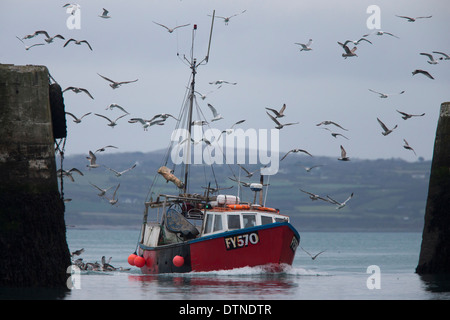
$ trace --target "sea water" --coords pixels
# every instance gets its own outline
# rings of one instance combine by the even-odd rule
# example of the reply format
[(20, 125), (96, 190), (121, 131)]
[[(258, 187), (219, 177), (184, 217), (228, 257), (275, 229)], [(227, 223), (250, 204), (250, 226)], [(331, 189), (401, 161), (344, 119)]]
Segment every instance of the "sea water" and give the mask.
[[(110, 264), (117, 268), (122, 267), (131, 270), (106, 272), (94, 271), (83, 271), (76, 275), (68, 273), (68, 277), (77, 276), (77, 285), (56, 298), (74, 300), (188, 300), (222, 300), (226, 301), (269, 300), (287, 301), (296, 300), (414, 300), (450, 299), (450, 289), (448, 280), (425, 279), (415, 273), (420, 251), (421, 233), (335, 232), (300, 232), (301, 240), (292, 266), (279, 273), (271, 273), (259, 267), (246, 267), (232, 270), (208, 272), (195, 272), (180, 274), (143, 275), (138, 268), (128, 265), (126, 257), (135, 251), (139, 234), (139, 230), (93, 230), (67, 229), (67, 240), (70, 251), (86, 249), (79, 257), (85, 262), (100, 262), (102, 257), (111, 258)], [(20, 293), (8, 298), (8, 291), (3, 290), (0, 295), (2, 299), (21, 298)], [(314, 255), (321, 251), (325, 251), (313, 260), (307, 253)]]

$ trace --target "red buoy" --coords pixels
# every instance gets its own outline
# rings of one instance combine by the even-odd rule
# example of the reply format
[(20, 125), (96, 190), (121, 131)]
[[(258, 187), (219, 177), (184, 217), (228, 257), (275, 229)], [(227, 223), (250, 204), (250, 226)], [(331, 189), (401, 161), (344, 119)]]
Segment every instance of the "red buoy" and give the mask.
[(135, 261), (134, 259), (134, 264), (135, 266), (140, 268), (144, 266), (146, 262), (144, 258), (145, 257), (140, 256), (136, 256)]
[(176, 267), (180, 267), (183, 266), (184, 262), (184, 258), (182, 256), (176, 255), (173, 259), (173, 263)]
[(133, 266), (135, 265), (135, 262), (134, 261), (137, 256), (134, 252), (133, 254), (129, 255), (128, 259), (128, 263)]

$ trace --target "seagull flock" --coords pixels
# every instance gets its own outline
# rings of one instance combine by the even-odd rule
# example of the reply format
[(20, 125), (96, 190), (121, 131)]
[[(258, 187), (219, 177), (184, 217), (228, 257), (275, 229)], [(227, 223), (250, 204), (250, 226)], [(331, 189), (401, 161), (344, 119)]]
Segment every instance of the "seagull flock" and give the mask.
[[(94, 47), (87, 40), (71, 38), (67, 40), (60, 33), (52, 36), (45, 30), (39, 30), (22, 37), (15, 37), (24, 45), (27, 51), (35, 47), (54, 43), (58, 41), (63, 41), (63, 49), (72, 45), (85, 46), (92, 52)], [(375, 30), (354, 40), (336, 41), (343, 50), (342, 57), (350, 60), (358, 58), (357, 49), (359, 45), (370, 46), (374, 45), (371, 37), (378, 36), (385, 36), (400, 39), (396, 34), (380, 30)], [(71, 112), (65, 113), (72, 118), (74, 123), (78, 125), (92, 114), (107, 121), (106, 125), (113, 128), (120, 124), (121, 119), (132, 115), (125, 108), (115, 103), (111, 103), (105, 110), (117, 110), (122, 113), (115, 117), (95, 112), (89, 112), (78, 116)], [(284, 120), (288, 117), (287, 106), (284, 102), (281, 107), (274, 108), (265, 107), (266, 114), (276, 129), (281, 130), (289, 126), (301, 125), (297, 122)], [(148, 131), (152, 127), (162, 126), (166, 123), (167, 119), (172, 118), (176, 121), (181, 121), (169, 113), (161, 113), (149, 118), (145, 117), (129, 117), (128, 123), (141, 125), (144, 131)], [(97, 162), (97, 154), (109, 148), (118, 148), (112, 145), (108, 145), (93, 152), (89, 150), (87, 158), (88, 162), (86, 166), (89, 170), (103, 167), (109, 170), (118, 178), (135, 168), (137, 163), (122, 171), (113, 169)], [(351, 140), (341, 131), (350, 132), (345, 127), (332, 120), (326, 120), (316, 124), (317, 127), (330, 132), (333, 138)], [(89, 182), (92, 187), (98, 192), (99, 197), (107, 199), (110, 204), (118, 205), (118, 191), (120, 184), (106, 188), (100, 187), (93, 183)], [(430, 66), (435, 66), (442, 62), (450, 59), (450, 55), (440, 51), (433, 51), (429, 52), (418, 52)], [(344, 208), (349, 200), (353, 198), (353, 192), (345, 201), (340, 202), (328, 196), (322, 197), (301, 189), (313, 200), (320, 200), (335, 205), (337, 209)], [(196, 91), (195, 95), (204, 100), (215, 91), (225, 86), (236, 86), (237, 82), (222, 80), (215, 80), (208, 83), (216, 88), (204, 94)], [(212, 103), (206, 103), (212, 114), (209, 122), (204, 120), (193, 120), (192, 125), (207, 125), (211, 122), (216, 122), (225, 119)], [(97, 73), (100, 78), (106, 81), (112, 89), (117, 89), (124, 85), (131, 85), (139, 80), (116, 81), (104, 75)], [(293, 42), (299, 49), (301, 55), (306, 54), (314, 54), (313, 38), (303, 42)], [(281, 157), (280, 162), (295, 154), (302, 153), (310, 158), (314, 156), (305, 149), (295, 146)], [(387, 125), (379, 118), (375, 118), (382, 129), (381, 134), (385, 136), (392, 134), (399, 124)], [(69, 86), (62, 91), (65, 93), (70, 91), (77, 94), (82, 93), (94, 101), (94, 97), (86, 88)], [(343, 145), (340, 142), (336, 160), (348, 163), (351, 159)], [(157, 28), (161, 27), (171, 34), (177, 29), (186, 27), (191, 24), (174, 25), (170, 27), (159, 22), (153, 21)], [(382, 99), (387, 99), (394, 95), (405, 95), (405, 90), (395, 93), (385, 93), (369, 88), (368, 90)], [(83, 175), (80, 170), (73, 168), (65, 172), (62, 168), (57, 174), (63, 178), (67, 177), (74, 182), (73, 173)], [(419, 74), (431, 80), (435, 79), (431, 73), (422, 69), (414, 69), (411, 74), (414, 76)], [(223, 20), (225, 25), (229, 24), (231, 19), (246, 12), (244, 11), (228, 16), (215, 15), (215, 18)], [(412, 23), (420, 20), (433, 18), (430, 16), (410, 17), (397, 15), (397, 17)], [(107, 9), (103, 8), (98, 14), (99, 19), (108, 20), (115, 20)], [(414, 117), (422, 117), (426, 113), (416, 114), (411, 114), (404, 111), (396, 110), (404, 120)], [(403, 137), (403, 148), (417, 155), (415, 151)], [(77, 4), (65, 4), (63, 8), (72, 8), (72, 14), (81, 7)], [(230, 129), (225, 130), (220, 134), (230, 134), (234, 126), (240, 124), (246, 120), (240, 120), (232, 125)], [(26, 45), (27, 40), (40, 38), (44, 37), (42, 42)], [(322, 165), (314, 165), (303, 168), (308, 172)], [(251, 172), (240, 166), (246, 173), (248, 178), (258, 171)], [(239, 180), (229, 178), (247, 187), (251, 184)], [(204, 138), (196, 142), (192, 140), (195, 144), (202, 142), (211, 145), (209, 141)], [(113, 196), (106, 196), (109, 190), (114, 191)], [(179, 143), (184, 143), (187, 139)]]

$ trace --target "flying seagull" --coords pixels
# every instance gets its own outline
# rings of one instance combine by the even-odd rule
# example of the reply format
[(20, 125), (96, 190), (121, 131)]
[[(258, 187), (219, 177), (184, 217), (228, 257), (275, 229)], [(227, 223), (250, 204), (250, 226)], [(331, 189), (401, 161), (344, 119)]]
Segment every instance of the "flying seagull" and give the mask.
[(433, 55), (432, 55), (428, 53), (420, 53), (420, 55), (423, 55), (428, 57), (427, 63), (428, 62), (430, 64), (438, 64), (438, 61), (434, 59)]
[(75, 181), (72, 175), (73, 172), (75, 172), (81, 175), (81, 176), (85, 176), (84, 175), (81, 171), (76, 168), (73, 168), (69, 170), (65, 170), (61, 169), (57, 170), (57, 177), (65, 177), (63, 176), (69, 177), (69, 179), (73, 182)]
[[(387, 94), (375, 91), (371, 89), (367, 89), (370, 91), (379, 95), (380, 98), (387, 98), (392, 95), (395, 95), (393, 94)], [(398, 93), (396, 94), (400, 95), (404, 93), (405, 92), (404, 90)]]
[(124, 113), (129, 114), (129, 112), (127, 112), (124, 108), (119, 105), (115, 103), (113, 103), (109, 105), (105, 110), (113, 110), (113, 108), (117, 108), (124, 112)]
[(131, 170), (135, 168), (137, 164), (135, 163), (134, 165), (129, 168), (125, 170), (121, 171), (120, 172), (105, 166), (103, 166), (111, 171), (118, 177), (122, 176), (122, 175)]
[(320, 196), (316, 194), (314, 194), (310, 192), (300, 189), (300, 191), (301, 191), (309, 195), (309, 197), (312, 201), (321, 200), (328, 202), (329, 202), (329, 200)]
[(219, 85), (226, 84), (235, 85), (238, 83), (234, 82), (230, 82), (223, 80), (218, 80), (214, 81), (208, 83), (210, 84)]
[(275, 114), (275, 118), (279, 118), (284, 117), (284, 112), (286, 108), (286, 104), (283, 104), (283, 105), (279, 111), (276, 110), (271, 108), (266, 108), (266, 109), (271, 111)]
[(223, 117), (223, 116), (217, 112), (217, 111), (212, 105), (208, 103), (209, 104), (207, 104), (211, 111), (212, 111), (214, 118), (210, 120), (213, 121), (217, 121), (224, 118)]
[(106, 19), (112, 18), (110, 17), (112, 16), (108, 15), (109, 11), (106, 9), (104, 7), (103, 10), (102, 15), (99, 15), (99, 17)]
[(251, 172), (241, 165), (240, 164), (236, 164), (247, 173), (246, 177), (248, 178), (252, 177), (255, 173), (261, 170), (261, 168), (256, 169), (255, 171)]
[[(381, 36), (386, 34), (399, 39), (399, 37), (389, 32), (386, 32), (381, 30), (377, 30), (375, 33), (375, 35)], [(368, 34), (363, 35), (363, 37), (366, 37), (373, 33), (370, 33)]]
[(74, 118), (73, 122), (78, 123), (76, 124), (81, 123), (81, 120), (86, 116), (92, 113), (90, 112), (85, 114), (79, 118), (78, 118), (73, 114), (69, 112), (64, 112)]
[(310, 172), (312, 169), (323, 166), (321, 165), (315, 165), (310, 167), (302, 166), (305, 170), (306, 172)]
[(346, 206), (346, 203), (353, 197), (353, 193), (351, 193), (351, 195), (343, 202), (342, 203), (335, 200), (334, 199), (327, 195), (327, 197), (330, 201), (328, 202), (330, 202), (337, 205), (336, 209), (341, 209)]
[(447, 54), (443, 52), (433, 51), (431, 52), (434, 53), (442, 55), (443, 57), (438, 58), (441, 60), (450, 60), (450, 56)]
[(46, 39), (43, 39), (48, 43), (52, 43), (55, 38), (59, 38), (65, 40), (65, 39), (62, 35), (58, 34), (52, 37), (50, 37), (47, 31), (43, 30), (38, 30), (40, 31), (37, 31), (32, 34), (24, 36), (22, 39), (29, 39), (34, 37), (40, 34), (42, 34), (46, 36)]
[(371, 44), (373, 43), (369, 40), (363, 37), (359, 38), (361, 39), (355, 40), (346, 40), (344, 43), (344, 45), (347, 45), (349, 43), (353, 43), (355, 46), (360, 44), (363, 41), (367, 42)]
[(331, 121), (330, 121), (326, 120), (328, 121), (323, 121), (315, 125), (318, 126), (325, 125), (329, 125), (331, 124), (336, 126), (343, 130), (348, 131), (348, 130), (344, 128), (340, 125), (335, 122)]
[(434, 77), (427, 71), (419, 69), (417, 69), (412, 72), (413, 77), (414, 75), (419, 73), (423, 74), (429, 78), (432, 79), (434, 79)]
[(397, 110), (396, 111), (402, 115), (402, 119), (406, 120), (413, 117), (420, 117), (425, 115), (425, 113), (414, 115), (415, 114), (410, 114)]
[(43, 43), (39, 43), (28, 46), (25, 45), (23, 41), (23, 40), (16, 36), (16, 38), (20, 40), (25, 46), (25, 49), (28, 50), (35, 46), (45, 45)]
[[(246, 12), (246, 10), (243, 10), (242, 12), (226, 17), (221, 16), (217, 16), (217, 15), (214, 17), (219, 18), (220, 18), (224, 20), (225, 25), (229, 25), (228, 24), (231, 18), (237, 16)], [(210, 16), (212, 15), (207, 15)]]
[(341, 153), (341, 157), (337, 159), (339, 160), (342, 161), (350, 161), (350, 158), (347, 156), (346, 151), (342, 145), (340, 145)]
[(98, 168), (99, 166), (100, 165), (96, 163), (96, 159), (97, 159), (95, 155), (92, 151), (89, 150), (89, 156), (85, 158), (89, 160), (89, 165), (86, 166), (89, 168)]
[(386, 136), (392, 132), (393, 130), (397, 128), (397, 125), (395, 125), (392, 129), (388, 129), (386, 125), (378, 118), (377, 119), (377, 120), (380, 125), (384, 131), (381, 133), (385, 136)]
[(403, 147), (408, 150), (409, 150), (413, 151), (415, 155), (416, 155), (416, 154), (415, 150), (411, 147), (405, 139), (403, 139), (404, 143), (405, 143)]
[(355, 52), (357, 49), (357, 47), (356, 46), (351, 49), (349, 49), (349, 47), (347, 45), (340, 42), (337, 43), (341, 46), (342, 46), (345, 51), (346, 52), (341, 55), (346, 59), (348, 57), (358, 56), (355, 53)]
[(118, 149), (118, 147), (112, 145), (109, 145), (105, 146), (96, 150), (94, 153), (100, 152), (104, 152), (106, 149), (107, 148), (113, 148)]
[(300, 43), (294, 43), (301, 46), (300, 51), (310, 51), (313, 49), (310, 47), (313, 41), (314, 40), (310, 39), (309, 40), (306, 44)]
[(83, 88), (70, 86), (63, 90), (63, 94), (66, 91), (70, 90), (74, 92), (75, 93), (79, 93), (83, 92), (87, 94), (91, 99), (94, 99), (92, 95), (89, 92), (89, 91)]
[(76, 11), (77, 10), (81, 8), (81, 6), (79, 4), (75, 3), (68, 3), (64, 5), (63, 4), (63, 8), (65, 7), (69, 9), (69, 8), (72, 9), (71, 14), (74, 15)]
[(326, 250), (321, 251), (318, 253), (314, 255), (311, 254), (307, 251), (301, 247), (301, 249), (309, 255), (312, 259), (313, 260), (314, 260), (322, 253), (326, 251)]
[(118, 124), (116, 122), (121, 118), (125, 116), (127, 116), (127, 114), (124, 114), (115, 119), (114, 121), (103, 115), (101, 115), (96, 113), (94, 114), (100, 117), (104, 118), (110, 122), (111, 123), (107, 124), (109, 126), (113, 128)]
[(154, 21), (152, 22), (154, 23), (165, 28), (170, 33), (172, 33), (175, 29), (187, 26), (191, 25), (189, 24), (180, 25), (173, 27), (175, 28), (170, 28), (162, 24), (158, 23)]
[(414, 17), (402, 16), (396, 15), (397, 17), (407, 19), (408, 22), (415, 22), (417, 19), (430, 18), (433, 16), (426, 16)]
[(286, 158), (288, 154), (293, 153), (303, 152), (304, 153), (312, 157), (312, 156), (308, 151), (301, 149), (293, 149), (289, 151), (279, 160), (281, 161)]
[(118, 200), (119, 200), (118, 197), (116, 199), (116, 194), (120, 186), (120, 182), (113, 193), (113, 197), (111, 199), (109, 198), (105, 195), (103, 196), (108, 199), (110, 204), (113, 205), (117, 204)]
[(38, 35), (41, 34), (43, 34), (47, 36), (47, 38), (49, 38), (48, 33), (46, 31), (40, 30), (39, 31), (35, 31), (33, 34), (25, 35), (24, 37), (20, 38), (16, 36), (19, 40), (29, 39), (33, 38)]
[(83, 43), (87, 44), (87, 45), (91, 51), (93, 50), (91, 46), (88, 42), (89, 41), (83, 40), (77, 40), (72, 38), (70, 39), (65, 43), (63, 47), (66, 47), (69, 43), (73, 41), (76, 45), (81, 45)]
[(123, 84), (131, 83), (134, 82), (138, 81), (138, 79), (130, 81), (117, 82), (112, 80), (97, 73), (99, 76), (108, 81), (112, 83), (108, 85), (112, 86), (111, 87), (111, 88), (115, 89), (119, 87)]
[(275, 118), (266, 111), (266, 112), (268, 115), (277, 125), (275, 128), (277, 129), (281, 129), (285, 126), (297, 124), (300, 122), (292, 123), (282, 124)]
[(71, 256), (78, 256), (82, 254), (82, 253), (86, 250), (83, 248), (79, 250), (77, 250), (71, 253)]

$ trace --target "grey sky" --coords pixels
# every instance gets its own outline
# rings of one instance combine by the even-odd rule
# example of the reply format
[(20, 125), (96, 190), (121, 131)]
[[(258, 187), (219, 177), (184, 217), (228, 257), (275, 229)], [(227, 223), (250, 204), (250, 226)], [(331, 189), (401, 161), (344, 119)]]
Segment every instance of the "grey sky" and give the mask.
[[(440, 104), (449, 100), (450, 60), (431, 66), (419, 52), (450, 51), (448, 38), (450, 5), (445, 1), (245, 1), (194, 0), (134, 1), (77, 1), (81, 6), (81, 29), (68, 30), (66, 23), (69, 16), (62, 6), (68, 1), (32, 1), (4, 0), (0, 3), (1, 36), (0, 63), (46, 65), (62, 87), (77, 86), (88, 89), (96, 100), (70, 92), (64, 94), (66, 110), (80, 116), (88, 112), (99, 113), (114, 119), (122, 114), (117, 110), (105, 110), (110, 103), (118, 103), (132, 114), (120, 120), (114, 129), (107, 126), (107, 121), (92, 114), (76, 125), (69, 117), (66, 154), (83, 154), (108, 144), (119, 146), (118, 152), (133, 151), (147, 152), (167, 147), (175, 121), (169, 118), (164, 126), (153, 127), (144, 132), (140, 125), (127, 123), (129, 117), (151, 118), (156, 113), (179, 114), (191, 70), (177, 56), (177, 52), (189, 56), (193, 23), (197, 25), (194, 56), (203, 60), (207, 47), (212, 11), (221, 16), (229, 16), (247, 10), (244, 14), (232, 18), (227, 27), (220, 18), (215, 21), (209, 64), (198, 68), (196, 89), (205, 94), (214, 88), (208, 82), (221, 79), (237, 82), (236, 86), (224, 86), (199, 102), (207, 118), (211, 116), (207, 103), (214, 105), (225, 118), (213, 124), (219, 129), (225, 129), (240, 119), (247, 119), (242, 128), (274, 128), (273, 123), (266, 114), (265, 107), (279, 109), (286, 102), (287, 108), (282, 122), (300, 122), (299, 125), (283, 128), (280, 133), (280, 150), (285, 151), (295, 148), (305, 149), (314, 155), (340, 157), (339, 144), (344, 145), (350, 157), (366, 159), (389, 158), (394, 157), (414, 161), (420, 156), (431, 159)], [(370, 15), (366, 12), (368, 5), (377, 5), (381, 10), (381, 30), (391, 32), (401, 38), (372, 35), (368, 37), (374, 44), (360, 43), (357, 51), (358, 57), (343, 59), (343, 50), (336, 42), (357, 39), (370, 31), (365, 24)], [(61, 34), (66, 38), (85, 39), (92, 45), (93, 51), (84, 46), (69, 45), (63, 49), (64, 40), (56, 39), (54, 43), (25, 50), (16, 36), (22, 37), (37, 30), (47, 30), (50, 35)], [(348, 128), (349, 132), (339, 131), (350, 139), (335, 138), (315, 125), (324, 120), (332, 120)], [(140, 80), (113, 90), (97, 73), (117, 81)], [(382, 136), (377, 116), (391, 128), (398, 123), (398, 128), (388, 136)], [(190, 27), (180, 28), (171, 34), (151, 21), (171, 26), (190, 23)], [(414, 114), (426, 113), (425, 117), (402, 120), (396, 109)], [(305, 43), (313, 38), (312, 51), (300, 52), (295, 42)], [(433, 16), (412, 23), (394, 15)], [(381, 99), (368, 88), (381, 92), (395, 93), (405, 90), (404, 94)], [(436, 79), (432, 80), (420, 74), (412, 76), (413, 69), (427, 69)], [(415, 149), (417, 156), (403, 148), (403, 138)], [(103, 8), (107, 8), (112, 18), (106, 20), (99, 18)], [(42, 36), (23, 41), (28, 45), (44, 41)]]

